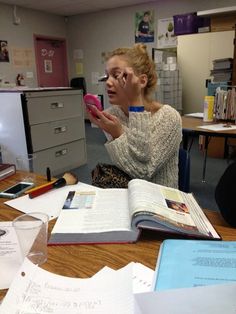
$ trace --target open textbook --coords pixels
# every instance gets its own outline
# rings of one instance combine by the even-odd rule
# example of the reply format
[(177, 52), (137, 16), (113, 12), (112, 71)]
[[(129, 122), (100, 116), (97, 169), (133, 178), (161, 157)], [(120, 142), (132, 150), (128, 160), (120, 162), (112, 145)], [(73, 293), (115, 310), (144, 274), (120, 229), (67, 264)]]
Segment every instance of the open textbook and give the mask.
[(91, 243), (119, 243), (133, 242), (137, 241), (141, 230), (146, 229), (192, 237), (208, 239), (221, 239), (211, 224), (194, 198), (191, 193), (185, 193), (176, 189), (170, 188), (139, 179), (134, 179), (129, 182), (128, 189), (102, 189), (87, 191), (79, 191), (74, 190), (69, 192), (64, 204), (63, 208), (54, 226), (49, 240), (49, 244)]

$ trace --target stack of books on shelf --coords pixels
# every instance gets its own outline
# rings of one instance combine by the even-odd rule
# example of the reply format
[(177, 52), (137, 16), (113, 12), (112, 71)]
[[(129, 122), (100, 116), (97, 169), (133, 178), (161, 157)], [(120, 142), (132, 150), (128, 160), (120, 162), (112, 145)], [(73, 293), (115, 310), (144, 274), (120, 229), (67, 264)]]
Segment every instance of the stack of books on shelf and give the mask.
[(223, 59), (217, 59), (213, 60), (213, 70), (211, 70), (210, 74), (213, 78), (213, 82), (229, 82), (233, 79), (232, 78), (233, 58), (225, 58)]

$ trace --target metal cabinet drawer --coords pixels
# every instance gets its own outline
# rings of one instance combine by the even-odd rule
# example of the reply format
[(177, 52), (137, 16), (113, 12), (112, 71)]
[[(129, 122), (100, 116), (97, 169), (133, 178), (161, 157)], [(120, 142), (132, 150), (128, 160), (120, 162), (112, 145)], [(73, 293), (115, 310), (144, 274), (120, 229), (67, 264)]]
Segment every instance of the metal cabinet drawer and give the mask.
[(84, 117), (84, 111), (82, 105), (82, 96), (81, 92), (77, 90), (78, 91), (72, 91), (65, 93), (65, 90), (62, 94), (53, 92), (51, 93), (27, 93), (25, 94), (27, 101), (27, 112), (28, 116), (29, 124), (32, 125), (45, 122), (59, 120), (72, 117), (79, 116)]
[(84, 120), (79, 117), (74, 117), (76, 118), (67, 119), (39, 124), (31, 126), (31, 136), (32, 146), (33, 152), (35, 152), (52, 147), (77, 140), (85, 137), (84, 124)]
[(87, 162), (86, 147), (86, 143), (84, 138), (80, 140), (76, 141), (44, 150), (37, 152), (33, 167), (35, 172), (45, 175), (46, 173), (46, 167), (50, 167), (53, 176), (57, 175), (62, 174), (66, 171), (76, 168), (86, 163)]

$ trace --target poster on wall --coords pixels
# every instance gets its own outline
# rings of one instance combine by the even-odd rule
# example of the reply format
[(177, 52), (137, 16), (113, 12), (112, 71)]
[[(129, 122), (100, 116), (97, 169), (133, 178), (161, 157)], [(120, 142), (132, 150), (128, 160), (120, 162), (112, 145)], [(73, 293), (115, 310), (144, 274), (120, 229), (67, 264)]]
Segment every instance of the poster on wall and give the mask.
[(14, 67), (25, 67), (32, 68), (34, 64), (33, 52), (31, 48), (16, 48), (16, 47), (11, 49), (12, 53), (12, 62)]
[(78, 61), (75, 65), (76, 69), (76, 74), (79, 75), (83, 75), (83, 63), (79, 62)]
[(101, 51), (101, 62), (102, 64), (106, 63), (106, 59), (107, 60), (109, 56), (109, 52), (107, 52), (103, 51), (102, 53)]
[(161, 49), (162, 48), (169, 48), (176, 47), (177, 45), (177, 38), (174, 34), (174, 23), (173, 18), (167, 18), (163, 19), (159, 19), (158, 21), (157, 36), (157, 48)]
[(0, 62), (9, 62), (9, 55), (8, 46), (8, 42), (4, 40), (0, 40)]
[(74, 60), (83, 59), (84, 58), (84, 54), (82, 49), (74, 49), (73, 52), (73, 58)]
[(53, 72), (52, 67), (52, 60), (46, 60), (45, 58), (44, 63), (44, 67), (45, 73), (52, 73)]
[(154, 42), (154, 11), (151, 10), (149, 11), (136, 12), (135, 17), (135, 43), (143, 42), (144, 43)]

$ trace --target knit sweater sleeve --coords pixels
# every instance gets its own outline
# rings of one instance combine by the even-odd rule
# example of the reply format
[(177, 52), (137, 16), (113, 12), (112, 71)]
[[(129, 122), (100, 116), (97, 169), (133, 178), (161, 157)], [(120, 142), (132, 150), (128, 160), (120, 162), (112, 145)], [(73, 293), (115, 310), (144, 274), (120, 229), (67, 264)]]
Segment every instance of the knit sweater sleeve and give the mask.
[(178, 150), (182, 137), (182, 132), (181, 119), (179, 114), (176, 110), (166, 104), (154, 114), (145, 111), (141, 113), (133, 112), (129, 113), (129, 121), (128, 126), (120, 137), (112, 141), (105, 144), (107, 150), (113, 162), (121, 169), (127, 173), (132, 177), (136, 177), (150, 180), (154, 174), (170, 160)]

